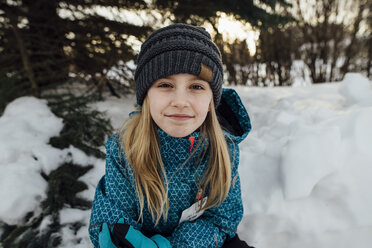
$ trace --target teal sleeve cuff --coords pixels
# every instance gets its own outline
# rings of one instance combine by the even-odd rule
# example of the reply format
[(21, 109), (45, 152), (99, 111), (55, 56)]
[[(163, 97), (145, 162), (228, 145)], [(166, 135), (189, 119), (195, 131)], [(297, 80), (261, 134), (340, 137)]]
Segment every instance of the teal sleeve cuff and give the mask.
[(161, 235), (158, 234), (153, 236), (152, 235), (151, 240), (152, 240), (156, 243), (159, 248), (171, 248), (171, 245), (169, 240)]
[(151, 239), (145, 236), (142, 232), (127, 224), (125, 224), (122, 218), (114, 225), (113, 231), (114, 235), (118, 239), (119, 243), (136, 248), (171, 248), (170, 242), (164, 237), (160, 235), (154, 235)]
[(116, 247), (113, 243), (111, 239), (110, 231), (108, 226), (107, 223), (104, 223), (102, 227), (102, 229), (100, 233), (99, 234), (99, 247), (102, 248), (116, 248)]
[(157, 247), (156, 243), (152, 240), (148, 238), (139, 231), (130, 226), (125, 238), (129, 242), (136, 248), (157, 248)]

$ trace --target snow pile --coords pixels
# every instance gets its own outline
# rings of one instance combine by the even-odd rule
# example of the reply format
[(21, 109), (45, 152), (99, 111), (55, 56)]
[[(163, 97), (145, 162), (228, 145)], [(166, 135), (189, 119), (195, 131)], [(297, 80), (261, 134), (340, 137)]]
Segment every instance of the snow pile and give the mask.
[[(0, 222), (4, 222), (10, 225), (22, 225), (25, 217), (27, 213), (40, 211), (40, 202), (45, 199), (48, 185), (46, 181), (41, 175), (42, 172), (47, 175), (63, 163), (69, 161), (81, 165), (94, 164), (95, 168), (84, 175), (82, 178), (88, 185), (88, 190), (81, 192), (79, 196), (89, 200), (93, 199), (95, 188), (98, 181), (104, 171), (104, 161), (89, 156), (72, 146), (63, 150), (57, 149), (48, 144), (50, 137), (58, 136), (63, 127), (63, 121), (52, 113), (45, 100), (41, 100), (33, 97), (21, 97), (8, 104), (3, 114), (0, 118), (0, 195)], [(76, 245), (76, 240), (86, 244), (85, 247), (89, 247), (90, 243), (86, 230), (89, 220), (90, 211), (83, 211), (75, 209), (70, 211), (63, 210), (60, 217), (63, 230), (69, 230), (71, 235), (61, 242), (70, 244), (65, 247), (75, 246), (65, 240), (71, 239)], [(67, 225), (73, 222), (73, 220), (82, 221), (85, 225), (76, 233)], [(41, 231), (49, 225), (51, 220), (46, 217), (40, 227)], [(74, 218), (77, 214), (80, 218)]]
[(242, 152), (240, 170), (245, 210), (245, 215), (239, 229), (240, 235), (252, 245), (262, 248), (269, 247), (319, 247), (323, 248), (356, 247), (360, 248), (369, 247), (372, 243), (372, 195), (370, 191), (372, 184), (372, 102), (368, 96), (372, 96), (371, 82), (358, 74), (348, 74), (340, 84), (326, 84), (309, 87), (265, 89), (253, 88), (237, 88), (252, 118), (253, 130), (241, 146)]
[[(345, 247), (364, 248), (370, 247), (372, 243), (372, 195), (369, 191), (372, 187), (372, 97), (371, 81), (358, 74), (348, 74), (343, 82), (304, 87), (280, 88), (236, 88), (251, 117), (253, 129), (249, 136), (240, 146), (241, 150), (240, 173), (245, 214), (238, 230), (239, 235), (251, 245), (260, 248), (315, 248), (341, 248)], [(2, 151), (0, 158), (0, 220), (12, 224), (20, 222), (25, 214), (37, 207), (39, 201), (45, 197), (46, 183), (40, 175), (41, 170), (47, 173), (56, 167), (69, 156), (77, 164), (94, 164), (95, 168), (79, 179), (87, 183), (89, 189), (79, 194), (86, 199), (93, 199), (94, 191), (99, 179), (104, 174), (104, 161), (89, 157), (74, 147), (62, 150), (55, 149), (47, 144), (49, 138), (58, 134), (62, 127), (62, 121), (54, 116), (47, 107), (45, 102), (31, 97), (23, 97), (9, 104), (3, 116), (0, 117), (0, 147)], [(91, 247), (88, 236), (89, 212), (65, 207), (60, 213), (63, 240), (60, 247)], [(115, 128), (119, 126), (133, 108), (135, 97), (112, 99), (94, 104), (95, 108), (105, 111), (109, 114)], [(84, 225), (76, 231), (69, 226), (79, 220)], [(41, 228), (46, 227), (51, 220), (45, 218)]]
[(372, 104), (372, 86), (369, 80), (365, 77), (360, 74), (356, 73), (350, 73), (346, 74), (344, 79), (340, 87), (340, 93), (345, 96), (346, 103), (350, 105), (353, 104), (358, 104), (366, 106), (371, 106)]
[[(340, 133), (338, 129), (334, 127), (308, 127), (304, 125), (293, 126), (293, 131), (288, 138), (288, 141), (282, 150), (281, 175), (283, 182), (283, 186), (284, 196), (288, 199), (294, 199), (309, 196), (312, 190), (319, 180), (335, 171), (340, 163), (339, 158)], [(301, 184), (301, 188), (297, 186)]]
[(40, 174), (41, 170), (49, 171), (51, 165), (56, 165), (50, 161), (56, 154), (56, 150), (46, 143), (48, 142), (50, 137), (58, 135), (63, 126), (62, 120), (54, 116), (47, 106), (46, 102), (32, 97), (22, 97), (14, 101), (7, 106), (2, 117), (0, 119), (0, 148), (1, 152), (0, 159), (0, 197), (1, 201), (0, 208), (0, 220), (10, 224), (16, 224), (27, 212), (32, 211), (38, 206), (40, 201), (46, 197), (46, 190), (47, 184)]

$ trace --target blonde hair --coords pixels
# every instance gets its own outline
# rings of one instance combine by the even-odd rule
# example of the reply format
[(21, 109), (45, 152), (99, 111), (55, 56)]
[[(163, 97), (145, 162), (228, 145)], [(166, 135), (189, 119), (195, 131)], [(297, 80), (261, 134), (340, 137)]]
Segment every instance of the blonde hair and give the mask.
[[(148, 100), (146, 96), (143, 103), (141, 112), (132, 116), (123, 126), (120, 130), (120, 141), (129, 162), (133, 169), (135, 180), (137, 194), (140, 205), (140, 213), (139, 218), (141, 219), (143, 215), (143, 210), (146, 198), (148, 209), (155, 224), (158, 224), (161, 217), (167, 220), (168, 211), (169, 207), (168, 198), (167, 178), (161, 156), (159, 145), (159, 140), (157, 131), (157, 127), (151, 117)], [(208, 164), (200, 180), (202, 195), (208, 190), (208, 198), (206, 203), (202, 209), (209, 209), (222, 203), (226, 198), (230, 189), (231, 177), (231, 166), (229, 153), (225, 137), (217, 118), (212, 98), (210, 111), (207, 115), (206, 119), (200, 128), (200, 139), (197, 145), (197, 149), (207, 136), (209, 139), (209, 157)]]

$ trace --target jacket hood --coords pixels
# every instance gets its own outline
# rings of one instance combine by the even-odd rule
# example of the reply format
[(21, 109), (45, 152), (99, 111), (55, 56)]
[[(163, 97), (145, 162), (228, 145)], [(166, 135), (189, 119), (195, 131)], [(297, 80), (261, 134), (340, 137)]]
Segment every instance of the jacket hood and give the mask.
[(233, 89), (223, 89), (221, 101), (219, 105), (216, 110), (219, 122), (222, 128), (230, 137), (235, 143), (240, 143), (247, 136), (251, 129), (251, 124), (249, 116), (237, 92)]

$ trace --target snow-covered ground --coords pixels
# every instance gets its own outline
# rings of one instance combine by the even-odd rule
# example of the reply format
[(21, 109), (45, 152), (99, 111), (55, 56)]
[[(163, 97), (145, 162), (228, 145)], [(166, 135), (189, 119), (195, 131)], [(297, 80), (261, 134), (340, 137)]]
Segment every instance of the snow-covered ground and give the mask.
[[(238, 229), (241, 238), (258, 248), (344, 248), (372, 248), (372, 82), (358, 74), (348, 74), (343, 82), (302, 87), (280, 88), (252, 88), (236, 87), (250, 115), (253, 128), (246, 140), (241, 145), (241, 155), (240, 170), (245, 211), (244, 218)], [(9, 104), (0, 119), (0, 221), (10, 224), (21, 224), (25, 214), (30, 211), (38, 211), (40, 201), (46, 197), (47, 182), (39, 175), (42, 170), (47, 174), (67, 158), (80, 165), (92, 164), (96, 167), (80, 179), (88, 183), (89, 189), (81, 193), (82, 197), (92, 200), (96, 184), (104, 172), (104, 160), (89, 157), (74, 147), (61, 150), (54, 148), (47, 144), (49, 138), (58, 134), (62, 128), (62, 120), (54, 116), (47, 106), (45, 101), (30, 97), (22, 97)], [(66, 208), (60, 212), (63, 239), (61, 247), (91, 247), (87, 230), (89, 211)], [(133, 108), (134, 96), (117, 99), (111, 98), (103, 102), (98, 103), (93, 107), (107, 112), (115, 128), (119, 127)], [(71, 224), (78, 221), (87, 223), (76, 232), (71, 228)], [(44, 219), (42, 226), (48, 226), (48, 219)]]

